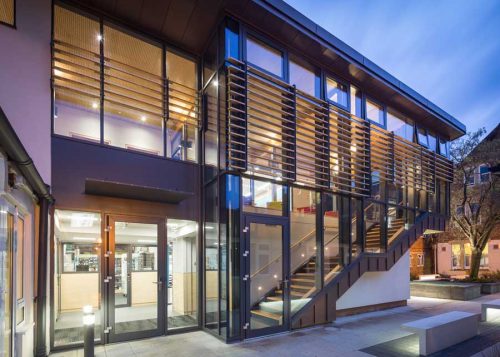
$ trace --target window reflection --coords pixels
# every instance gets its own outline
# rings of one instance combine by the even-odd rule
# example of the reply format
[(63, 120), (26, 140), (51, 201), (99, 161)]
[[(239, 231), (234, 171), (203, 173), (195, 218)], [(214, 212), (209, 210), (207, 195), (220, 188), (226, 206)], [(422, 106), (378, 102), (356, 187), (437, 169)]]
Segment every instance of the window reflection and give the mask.
[(419, 127), (417, 130), (417, 135), (419, 144), (423, 146), (428, 147), (429, 145), (428, 139), (427, 132), (424, 128)]
[(243, 192), (243, 201), (244, 211), (249, 212), (262, 213), (276, 215), (283, 215), (283, 186), (270, 182), (259, 181), (253, 179), (243, 178), (242, 182)]
[(283, 57), (282, 52), (252, 37), (248, 37), (246, 41), (246, 45), (247, 61), (279, 77), (283, 77)]
[(393, 112), (387, 112), (387, 130), (392, 132), (396, 135), (409, 141), (413, 142), (413, 124), (410, 120), (404, 119), (399, 115)]
[(384, 111), (382, 106), (378, 104), (371, 100), (367, 99), (366, 102), (366, 118), (371, 121), (381, 126), (384, 126)]
[(295, 85), (297, 89), (302, 91), (312, 96), (319, 96), (319, 91), (318, 84), (319, 78), (314, 71), (303, 66), (294, 61), (290, 61), (289, 66), (290, 84)]
[(351, 114), (352, 114), (360, 118), (362, 117), (362, 95), (361, 91), (357, 88), (351, 85), (350, 90), (351, 99), (350, 97), (351, 110)]
[(197, 292), (198, 288), (197, 271), (197, 237), (198, 227), (197, 223), (193, 221), (168, 219), (167, 224), (167, 231), (168, 247), (167, 251), (168, 273), (168, 328), (173, 329), (177, 328), (197, 325), (198, 317), (198, 296)]
[(347, 91), (347, 86), (331, 78), (327, 78), (327, 98), (331, 101), (343, 107), (347, 107), (348, 96)]

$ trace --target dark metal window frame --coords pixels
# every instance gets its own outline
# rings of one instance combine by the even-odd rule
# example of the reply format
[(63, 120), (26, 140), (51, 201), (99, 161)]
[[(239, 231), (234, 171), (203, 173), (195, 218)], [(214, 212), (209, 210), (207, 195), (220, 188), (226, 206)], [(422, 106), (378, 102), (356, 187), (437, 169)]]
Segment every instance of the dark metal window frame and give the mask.
[[(350, 95), (350, 83), (342, 79), (328, 71), (324, 71), (323, 86), (324, 97), (323, 99), (329, 103), (341, 109), (350, 113), (350, 106), (351, 102)], [(328, 79), (331, 79), (342, 85), (346, 86), (346, 96), (347, 100), (346, 102), (346, 106), (341, 105), (341, 104), (329, 99), (327, 93), (328, 83), (327, 85)]]

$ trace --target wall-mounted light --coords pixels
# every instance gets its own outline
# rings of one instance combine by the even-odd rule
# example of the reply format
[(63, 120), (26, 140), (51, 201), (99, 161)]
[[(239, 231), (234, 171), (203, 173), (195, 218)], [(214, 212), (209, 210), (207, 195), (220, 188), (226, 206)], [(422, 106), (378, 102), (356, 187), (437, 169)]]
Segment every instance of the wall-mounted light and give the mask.
[(102, 41), (103, 38), (101, 34), (98, 34), (97, 37), (97, 39), (99, 42)]

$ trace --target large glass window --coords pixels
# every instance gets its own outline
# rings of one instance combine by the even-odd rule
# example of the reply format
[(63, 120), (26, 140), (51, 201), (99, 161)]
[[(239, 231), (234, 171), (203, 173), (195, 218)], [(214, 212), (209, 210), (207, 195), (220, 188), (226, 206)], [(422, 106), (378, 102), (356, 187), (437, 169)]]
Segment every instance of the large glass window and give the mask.
[(99, 22), (55, 5), (54, 10), (54, 52), (53, 67), (54, 101), (53, 109), (54, 133), (77, 139), (100, 143), (100, 40), (102, 39)]
[(205, 280), (204, 284), (205, 288), (205, 327), (212, 330), (218, 330), (219, 322), (219, 309), (218, 305), (219, 297), (219, 244), (218, 233), (219, 229), (218, 220), (219, 215), (218, 212), (219, 208), (218, 203), (218, 188), (215, 181), (205, 187), (205, 209), (204, 230), (205, 250), (204, 254), (205, 262)]
[(332, 78), (328, 77), (326, 81), (327, 99), (342, 107), (347, 108), (348, 102), (348, 89), (347, 85), (343, 84)]
[(168, 85), (169, 96), (167, 128), (167, 157), (180, 160), (197, 161), (197, 131), (199, 112), (199, 99), (197, 95), (197, 76), (196, 63), (190, 59), (167, 50), (166, 56), (167, 76), (169, 80)]
[(251, 212), (275, 215), (283, 215), (283, 186), (270, 182), (260, 181), (252, 179), (243, 178), (242, 182), (243, 194), (243, 210), (246, 212)]
[(378, 253), (384, 251), (383, 234), (383, 229), (382, 225), (384, 221), (383, 217), (385, 216), (384, 205), (376, 203), (371, 203), (367, 202), (364, 209), (365, 233), (365, 252)]
[(434, 152), (436, 152), (437, 148), (437, 139), (435, 135), (429, 132), (428, 135), (428, 139), (429, 149)]
[(307, 68), (295, 61), (290, 61), (289, 66), (290, 84), (295, 85), (297, 89), (306, 93), (312, 96), (319, 96), (319, 76), (317, 76), (314, 70), (310, 68)]
[(427, 133), (426, 129), (422, 128), (423, 127), (418, 127), (417, 129), (417, 133), (418, 143), (423, 146), (428, 147), (429, 145)]
[(383, 106), (367, 98), (366, 103), (366, 118), (372, 122), (373, 122), (381, 126), (385, 126), (384, 117), (384, 110)]
[(297, 188), (292, 188), (291, 193), (290, 236), (290, 258), (292, 282), (291, 301), (292, 314), (300, 309), (314, 294), (320, 287), (315, 283), (319, 280), (315, 277), (321, 273), (318, 266), (317, 253), (316, 214), (316, 206), (318, 202), (318, 194), (313, 191)]
[(0, 23), (4, 23), (8, 25), (14, 26), (15, 24), (15, 0), (0, 0)]
[(25, 309), (24, 286), (24, 266), (25, 258), (24, 260), (25, 244), (25, 237), (24, 220), (18, 216), (17, 223), (17, 229), (16, 262), (16, 305), (16, 323), (19, 324), (23, 322), (25, 318)]
[[(101, 34), (99, 20), (89, 18), (58, 6), (54, 6), (54, 45), (53, 68), (54, 90), (54, 133), (77, 139), (100, 143), (151, 155), (166, 156), (180, 160), (197, 161), (197, 149), (199, 118), (199, 101), (196, 62), (168, 50), (164, 55), (162, 45), (106, 24)], [(101, 86), (101, 64), (104, 70), (103, 94)], [(164, 78), (164, 67), (166, 67), (168, 82)], [(101, 99), (105, 107), (101, 111)], [(101, 128), (105, 134), (101, 138)]]
[(249, 36), (246, 41), (246, 53), (247, 61), (253, 64), (270, 73), (279, 77), (283, 77), (283, 56), (282, 52), (276, 49), (253, 37)]
[(326, 209), (323, 216), (324, 228), (323, 234), (324, 254), (323, 268), (324, 270), (324, 280), (327, 281), (335, 277), (341, 270), (343, 263), (343, 256), (347, 250), (342, 245), (340, 234), (340, 197), (333, 194), (325, 194), (324, 196), (326, 201), (325, 203)]
[(168, 329), (172, 329), (197, 325), (198, 317), (198, 310), (197, 247), (198, 226), (196, 222), (183, 220), (167, 219), (167, 233), (168, 247), (167, 251), (168, 291), (168, 309), (167, 313), (168, 319)]
[(413, 124), (412, 122), (402, 118), (401, 116), (393, 112), (387, 112), (387, 130), (395, 133), (394, 134), (407, 140), (413, 142), (413, 134), (414, 136)]
[(90, 212), (55, 210), (54, 241), (55, 246), (54, 263), (54, 299), (53, 303), (54, 339), (54, 344), (58, 346), (71, 344), (83, 341), (82, 314), (82, 306), (91, 305), (94, 309), (96, 318), (95, 329), (95, 338), (100, 339), (101, 323), (100, 318), (101, 298), (100, 262), (101, 246), (101, 219), (99, 214)]
[(109, 26), (105, 26), (103, 35), (105, 64), (104, 71), (104, 90), (105, 94), (104, 113), (104, 143), (110, 145), (145, 153), (157, 155), (163, 155), (163, 113), (162, 98), (163, 94), (162, 85), (162, 52), (161, 47), (132, 36), (122, 31)]

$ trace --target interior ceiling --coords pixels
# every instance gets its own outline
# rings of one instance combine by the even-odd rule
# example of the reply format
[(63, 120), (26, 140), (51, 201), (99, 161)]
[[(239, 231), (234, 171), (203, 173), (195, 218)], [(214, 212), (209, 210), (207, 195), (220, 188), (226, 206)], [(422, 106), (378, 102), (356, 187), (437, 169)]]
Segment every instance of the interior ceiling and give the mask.
[[(422, 105), (410, 99), (397, 88), (389, 86), (373, 72), (381, 69), (358, 53), (353, 53), (352, 49), (311, 22), (303, 21), (311, 27), (298, 30), (298, 25), (289, 19), (303, 16), (280, 1), (268, 0), (101, 0), (74, 0), (70, 2), (91, 9), (96, 10), (142, 31), (163, 39), (195, 55), (200, 56), (223, 13), (227, 12), (266, 33), (272, 34), (275, 40), (294, 49), (300, 54), (305, 54), (317, 64), (327, 68), (331, 68), (333, 72), (356, 84), (376, 98), (427, 126), (434, 128), (438, 133), (450, 139), (463, 135), (461, 130), (440, 120)], [(338, 48), (354, 55), (354, 60), (364, 64), (369, 70), (362, 69), (357, 65), (352, 63), (353, 59), (345, 56), (324, 41), (318, 40), (317, 33), (332, 41)], [(399, 86), (427, 105), (428, 101), (396, 80)], [(279, 13), (274, 5), (278, 6), (289, 14)], [(393, 78), (390, 74), (385, 74), (385, 80)]]

